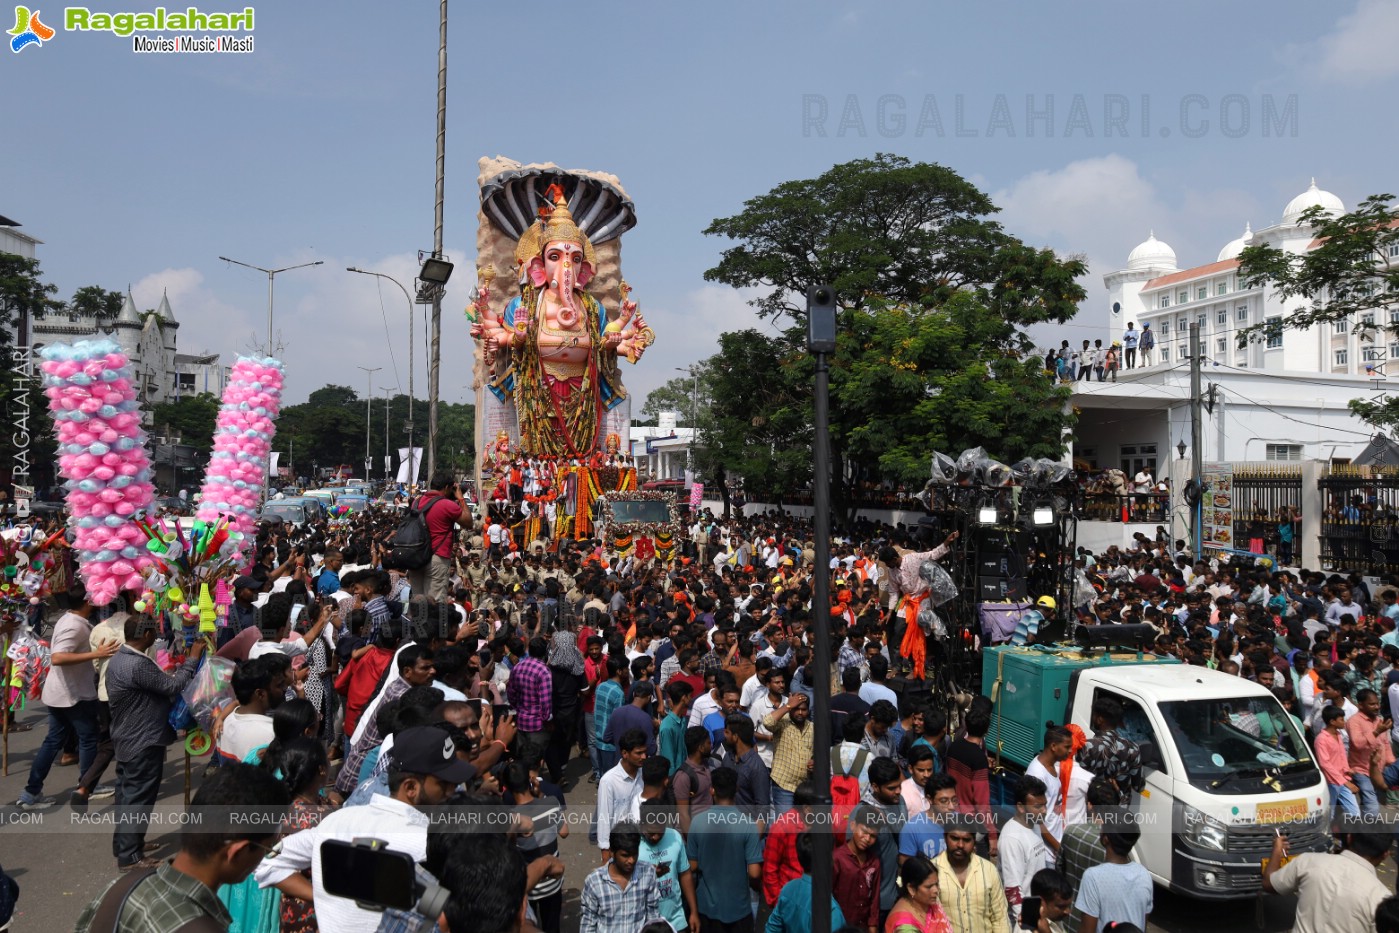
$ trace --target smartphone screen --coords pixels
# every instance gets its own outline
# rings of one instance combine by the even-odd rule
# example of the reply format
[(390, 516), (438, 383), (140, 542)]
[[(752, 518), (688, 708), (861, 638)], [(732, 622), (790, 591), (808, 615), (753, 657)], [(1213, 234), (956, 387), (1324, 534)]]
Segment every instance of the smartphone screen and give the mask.
[(377, 906), (411, 910), (416, 902), (414, 860), (408, 853), (382, 849), (376, 850), (337, 840), (328, 840), (322, 843), (320, 851), (322, 883), (329, 894)]
[(1020, 928), (1027, 930), (1034, 930), (1038, 928), (1041, 912), (1041, 898), (1034, 896), (1028, 896), (1023, 898), (1021, 906), (1021, 915)]

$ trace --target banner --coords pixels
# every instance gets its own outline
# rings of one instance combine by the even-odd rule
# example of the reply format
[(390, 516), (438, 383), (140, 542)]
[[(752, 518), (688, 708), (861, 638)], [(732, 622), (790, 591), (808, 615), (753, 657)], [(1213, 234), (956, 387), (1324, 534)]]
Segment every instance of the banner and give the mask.
[(700, 482), (696, 482), (691, 486), (689, 500), (691, 509), (697, 511), (701, 506), (703, 496), (704, 484)]
[(417, 483), (422, 468), (423, 448), (415, 447), (413, 448), (399, 448), (400, 466), (396, 477), (397, 482), (411, 485)]
[(269, 472), (270, 476), (275, 477), (279, 476), (279, 463), (280, 453), (275, 451), (270, 454), (269, 463)]
[(1234, 540), (1232, 465), (1228, 463), (1207, 463), (1203, 465), (1202, 478), (1204, 489), (1201, 498), (1201, 547), (1231, 550), (1237, 546)]

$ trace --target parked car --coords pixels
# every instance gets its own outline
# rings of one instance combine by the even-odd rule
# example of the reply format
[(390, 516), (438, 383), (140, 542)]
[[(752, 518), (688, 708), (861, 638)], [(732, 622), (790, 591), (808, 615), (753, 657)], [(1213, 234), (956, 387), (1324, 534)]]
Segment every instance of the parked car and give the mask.
[(371, 501), (368, 496), (351, 493), (347, 493), (337, 497), (336, 506), (344, 505), (352, 512), (359, 512), (366, 511), (370, 508)]

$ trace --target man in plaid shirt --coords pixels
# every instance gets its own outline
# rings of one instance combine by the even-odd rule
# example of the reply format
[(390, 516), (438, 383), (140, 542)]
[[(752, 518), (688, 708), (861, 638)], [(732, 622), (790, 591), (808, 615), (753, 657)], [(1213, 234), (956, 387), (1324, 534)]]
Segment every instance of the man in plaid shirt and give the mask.
[(528, 656), (511, 669), (507, 687), (507, 698), (515, 713), (518, 739), (517, 750), (518, 760), (534, 763), (542, 754), (549, 741), (548, 726), (552, 717), (552, 676), (545, 662), (548, 652), (548, 643), (545, 638), (536, 636), (529, 641)]
[(604, 865), (592, 871), (585, 879), (581, 895), (580, 933), (636, 933), (650, 922), (661, 919), (659, 906), (660, 892), (654, 865), (638, 862), (641, 837), (639, 825), (633, 820), (620, 821), (611, 829), (610, 842), (611, 859)]
[(290, 802), (286, 789), (268, 770), (236, 762), (220, 768), (203, 781), (191, 804), (218, 819), (220, 814), (238, 814), (243, 822), (233, 822), (217, 830), (206, 822), (185, 827), (179, 853), (167, 864), (126, 875), (85, 908), (76, 925), (76, 933), (90, 933), (99, 909), (108, 898), (121, 903), (115, 917), (115, 927), (127, 933), (166, 933), (200, 923), (227, 928), (231, 915), (215, 893), (218, 886), (239, 884), (257, 867), (278, 837), (274, 830)]

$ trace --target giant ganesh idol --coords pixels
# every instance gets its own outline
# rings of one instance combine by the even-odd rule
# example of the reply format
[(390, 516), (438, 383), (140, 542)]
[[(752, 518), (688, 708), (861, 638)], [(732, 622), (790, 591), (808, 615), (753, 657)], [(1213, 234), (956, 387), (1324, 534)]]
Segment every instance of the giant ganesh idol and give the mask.
[(558, 462), (599, 462), (605, 437), (629, 427), (629, 407), (619, 372), (619, 356), (635, 363), (654, 338), (615, 269), (617, 248), (612, 242), (603, 298), (615, 298), (611, 313), (589, 289), (599, 271), (599, 254), (589, 234), (610, 241), (634, 222), (630, 204), (610, 185), (556, 168), (531, 166), (514, 169), (483, 187), (483, 220), (505, 234), (517, 234), (512, 258), (519, 294), (502, 307), (490, 288), (498, 267), (508, 264), (483, 252), (479, 290), (468, 313), (480, 350), (478, 378), (488, 391), (480, 439), (508, 436), (515, 454)]

